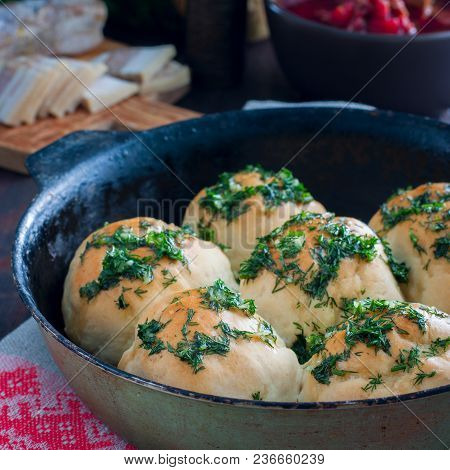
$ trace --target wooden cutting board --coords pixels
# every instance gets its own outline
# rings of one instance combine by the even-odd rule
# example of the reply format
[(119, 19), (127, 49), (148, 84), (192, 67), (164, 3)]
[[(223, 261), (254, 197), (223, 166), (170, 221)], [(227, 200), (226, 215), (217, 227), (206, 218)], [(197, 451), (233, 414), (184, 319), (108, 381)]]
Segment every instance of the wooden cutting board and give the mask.
[[(168, 104), (177, 101), (188, 91), (188, 87), (169, 93), (132, 97), (98, 113), (91, 114), (82, 109), (61, 118), (52, 118), (38, 119), (36, 123), (13, 128), (0, 125), (0, 167), (26, 174), (25, 160), (27, 156), (69, 133), (80, 130), (125, 130), (130, 129), (134, 131), (156, 127), (174, 122), (199, 116), (198, 113)], [(100, 47), (81, 58), (88, 58), (106, 50), (124, 45), (113, 41), (106, 40)]]

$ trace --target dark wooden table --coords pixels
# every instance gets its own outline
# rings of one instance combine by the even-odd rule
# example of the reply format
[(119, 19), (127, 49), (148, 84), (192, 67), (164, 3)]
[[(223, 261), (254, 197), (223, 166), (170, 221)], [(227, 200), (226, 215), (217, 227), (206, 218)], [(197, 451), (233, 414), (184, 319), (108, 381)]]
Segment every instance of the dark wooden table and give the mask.
[[(207, 113), (238, 109), (249, 99), (270, 99), (294, 101), (302, 98), (290, 88), (283, 76), (276, 61), (270, 41), (252, 45), (247, 48), (246, 72), (242, 84), (234, 89), (216, 91), (195, 89), (178, 104), (203, 113)], [(21, 216), (37, 192), (37, 187), (31, 178), (6, 171), (0, 169), (0, 338), (20, 325), (29, 315), (16, 292), (11, 273), (10, 260), (11, 249), (17, 224)]]

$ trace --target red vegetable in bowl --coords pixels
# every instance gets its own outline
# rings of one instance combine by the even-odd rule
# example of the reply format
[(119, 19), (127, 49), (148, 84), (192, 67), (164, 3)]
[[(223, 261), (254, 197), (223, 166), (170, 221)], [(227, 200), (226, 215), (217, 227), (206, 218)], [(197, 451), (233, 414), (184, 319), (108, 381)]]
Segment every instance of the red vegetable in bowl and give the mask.
[(450, 29), (450, 7), (446, 6), (442, 9), (444, 2), (432, 0), (286, 0), (281, 2), (282, 6), (301, 17), (339, 28), (351, 31), (387, 34), (413, 34), (419, 31), (424, 33), (429, 32), (445, 31)]

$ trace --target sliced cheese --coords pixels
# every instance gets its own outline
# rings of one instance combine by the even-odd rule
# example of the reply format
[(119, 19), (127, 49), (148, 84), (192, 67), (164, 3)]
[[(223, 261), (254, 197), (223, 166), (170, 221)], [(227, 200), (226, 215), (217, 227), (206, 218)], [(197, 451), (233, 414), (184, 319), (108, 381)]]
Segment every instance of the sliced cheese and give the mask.
[(159, 93), (174, 91), (190, 84), (191, 78), (190, 70), (188, 66), (183, 65), (176, 61), (172, 61), (161, 70), (157, 74), (141, 84), (140, 90), (140, 94)]
[(139, 88), (137, 84), (132, 82), (116, 78), (108, 75), (104, 75), (96, 80), (90, 87), (89, 90), (84, 91), (81, 103), (89, 112), (94, 113), (109, 107), (117, 103), (130, 97), (138, 92)]
[(29, 88), (29, 81), (27, 85), (26, 72), (26, 67), (17, 67), (12, 65), (8, 65), (3, 67), (0, 74), (0, 122), (7, 125), (18, 125), (14, 116), (17, 107), (17, 103), (21, 104), (21, 96), (27, 93), (27, 88)]
[(34, 118), (33, 112), (28, 112), (28, 106), (29, 102), (33, 107), (33, 96), (35, 88), (35, 84), (42, 81), (42, 69), (32, 63), (29, 59), (25, 60), (21, 60), (15, 59), (2, 70), (2, 77), (0, 81), (2, 83), (0, 97), (0, 121), (11, 126), (17, 126)]
[(56, 99), (63, 91), (66, 85), (70, 82), (73, 73), (71, 73), (73, 65), (76, 61), (68, 59), (59, 59), (56, 66), (57, 68), (57, 75), (54, 82), (52, 86), (45, 96), (38, 113), (38, 117), (45, 117), (49, 115), (50, 106), (53, 104)]
[(35, 122), (39, 109), (49, 91), (53, 85), (57, 77), (58, 69), (56, 59), (42, 56), (37, 56), (34, 61), (30, 66), (36, 69), (37, 75), (31, 93), (21, 109), (20, 114), (22, 122), (29, 124)]
[(85, 89), (91, 85), (94, 81), (106, 72), (107, 68), (104, 64), (98, 63), (97, 64), (85, 62), (77, 61), (79, 63), (71, 63), (70, 67), (73, 73), (71, 73), (67, 82), (59, 94), (58, 94), (50, 105), (49, 109), (49, 113), (56, 117), (61, 117), (68, 113), (73, 112), (80, 102)]
[(93, 59), (93, 62), (98, 62), (106, 64), (111, 75), (130, 80), (140, 82), (145, 82), (158, 73), (176, 54), (176, 48), (172, 45), (160, 45), (162, 46), (122, 48), (113, 50), (102, 54)]

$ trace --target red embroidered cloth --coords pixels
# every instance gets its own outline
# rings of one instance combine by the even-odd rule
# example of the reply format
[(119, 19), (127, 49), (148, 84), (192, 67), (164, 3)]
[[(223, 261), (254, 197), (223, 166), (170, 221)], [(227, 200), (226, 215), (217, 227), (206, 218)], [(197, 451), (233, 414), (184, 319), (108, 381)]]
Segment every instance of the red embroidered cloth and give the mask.
[(87, 409), (73, 391), (65, 385), (65, 379), (56, 369), (50, 357), (46, 351), (45, 346), (34, 320), (29, 320), (0, 342), (0, 449), (129, 449), (133, 448), (112, 432)]

